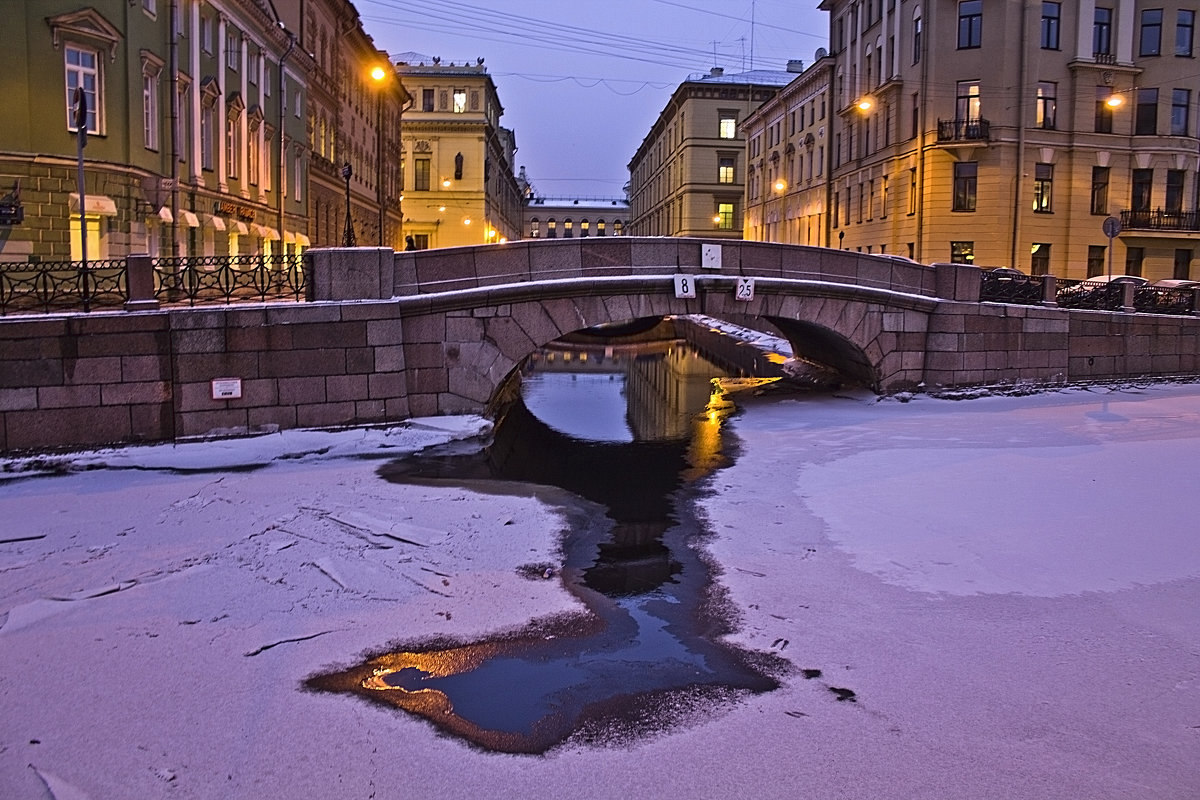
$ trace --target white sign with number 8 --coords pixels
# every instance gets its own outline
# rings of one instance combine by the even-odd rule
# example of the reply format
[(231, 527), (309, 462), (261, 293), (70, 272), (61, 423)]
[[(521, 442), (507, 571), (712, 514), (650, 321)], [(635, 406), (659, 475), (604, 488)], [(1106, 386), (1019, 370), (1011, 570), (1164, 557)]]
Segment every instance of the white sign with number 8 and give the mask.
[(680, 298), (694, 298), (697, 296), (696, 291), (696, 277), (687, 275), (674, 275), (675, 297)]

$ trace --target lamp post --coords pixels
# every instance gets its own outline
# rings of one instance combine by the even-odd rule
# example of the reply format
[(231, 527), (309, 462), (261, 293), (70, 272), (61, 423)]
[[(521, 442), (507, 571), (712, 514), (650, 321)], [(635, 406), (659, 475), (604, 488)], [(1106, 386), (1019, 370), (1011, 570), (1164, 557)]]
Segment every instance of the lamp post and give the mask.
[(377, 101), (377, 126), (376, 181), (378, 212), (378, 247), (384, 247), (385, 205), (385, 194), (383, 185), (384, 137), (383, 127), (384, 115), (385, 88), (382, 82), (386, 79), (387, 71), (381, 66), (375, 66), (371, 72), (371, 76), (377, 85), (376, 97)]
[(346, 208), (345, 225), (343, 239), (343, 247), (354, 247), (356, 244), (351, 215), (351, 209), (350, 180), (353, 174), (352, 167), (348, 161), (342, 167), (341, 173), (346, 185)]

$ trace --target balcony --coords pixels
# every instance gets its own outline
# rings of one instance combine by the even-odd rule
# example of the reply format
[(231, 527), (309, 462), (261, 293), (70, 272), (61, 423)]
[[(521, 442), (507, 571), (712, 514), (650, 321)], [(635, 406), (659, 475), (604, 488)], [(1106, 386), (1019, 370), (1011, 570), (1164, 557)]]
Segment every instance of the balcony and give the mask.
[(1196, 211), (1185, 212), (1179, 211), (1166, 211), (1159, 209), (1142, 211), (1126, 210), (1121, 211), (1120, 217), (1123, 230), (1140, 230), (1194, 232), (1200, 231), (1200, 214)]
[(990, 135), (990, 121), (980, 118), (964, 119), (938, 120), (938, 134), (937, 139), (939, 143), (946, 142), (989, 141)]

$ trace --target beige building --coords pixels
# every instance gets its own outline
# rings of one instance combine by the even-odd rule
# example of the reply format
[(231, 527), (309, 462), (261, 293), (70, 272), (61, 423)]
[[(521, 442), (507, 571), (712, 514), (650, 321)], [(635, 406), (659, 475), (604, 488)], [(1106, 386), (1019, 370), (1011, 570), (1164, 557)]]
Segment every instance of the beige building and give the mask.
[(829, 104), (829, 91), (834, 60), (819, 49), (817, 61), (743, 122), (742, 130), (747, 142), (746, 199), (744, 233), (745, 239), (807, 245), (830, 246), (831, 204), (829, 173), (831, 119)]
[[(280, 3), (286, 25), (301, 33), (295, 50), (310, 54), (313, 62), (309, 78), (309, 103), (302, 109), (308, 138), (290, 143), (293, 158), (308, 161), (309, 195), (306, 203), (313, 246), (341, 246), (347, 244), (347, 230), (353, 231), (353, 243), (362, 246), (385, 246), (403, 250), (400, 174), (400, 123), (402, 111), (411, 99), (389, 63), (387, 54), (376, 49), (370, 36), (364, 32), (357, 10), (348, 0), (310, 0), (304, 4)], [(347, 195), (350, 212), (347, 226)]]
[(709, 74), (691, 77), (677, 88), (629, 163), (630, 234), (641, 236), (697, 236), (741, 238), (743, 227), (743, 196), (746, 177), (746, 147), (739, 125), (761, 105), (794, 79), (801, 70), (800, 62), (789, 62), (788, 71), (759, 70), (730, 75), (715, 67)]
[(395, 70), (414, 100), (405, 112), (401, 154), (404, 198), (404, 229), (417, 249), (498, 243), (520, 238), (524, 199), (513, 170), (516, 147), (514, 132), (499, 125), (503, 109), (495, 86), (481, 59), (473, 63), (454, 64), (414, 53), (393, 56)]
[[(821, 7), (830, 12), (832, 53), (829, 205), (831, 245), (868, 252), (894, 252), (928, 262), (945, 261), (1012, 266), (1028, 272), (1078, 278), (1107, 272), (1111, 254), (1114, 271), (1152, 278), (1195, 277), (1197, 161), (1195, 2), (1154, 4), (1122, 0), (1004, 4), (971, 0), (877, 3), (825, 0)], [(761, 223), (746, 230), (753, 238), (779, 238), (765, 193), (760, 193)], [(798, 144), (793, 136), (769, 145), (764, 124), (755, 131), (766, 156)], [(1103, 222), (1111, 216), (1123, 223), (1111, 253)], [(779, 118), (777, 111), (763, 109), (764, 118)]]

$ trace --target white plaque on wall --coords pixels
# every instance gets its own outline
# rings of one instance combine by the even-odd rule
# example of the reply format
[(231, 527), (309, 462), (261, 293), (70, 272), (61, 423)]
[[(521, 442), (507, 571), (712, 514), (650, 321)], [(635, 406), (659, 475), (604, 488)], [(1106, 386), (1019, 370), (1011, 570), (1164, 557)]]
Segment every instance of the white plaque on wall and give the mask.
[(212, 394), (212, 400), (229, 400), (240, 399), (242, 396), (242, 380), (239, 378), (220, 378), (211, 380)]
[(721, 269), (722, 265), (722, 246), (718, 244), (702, 244), (702, 267), (706, 269)]

